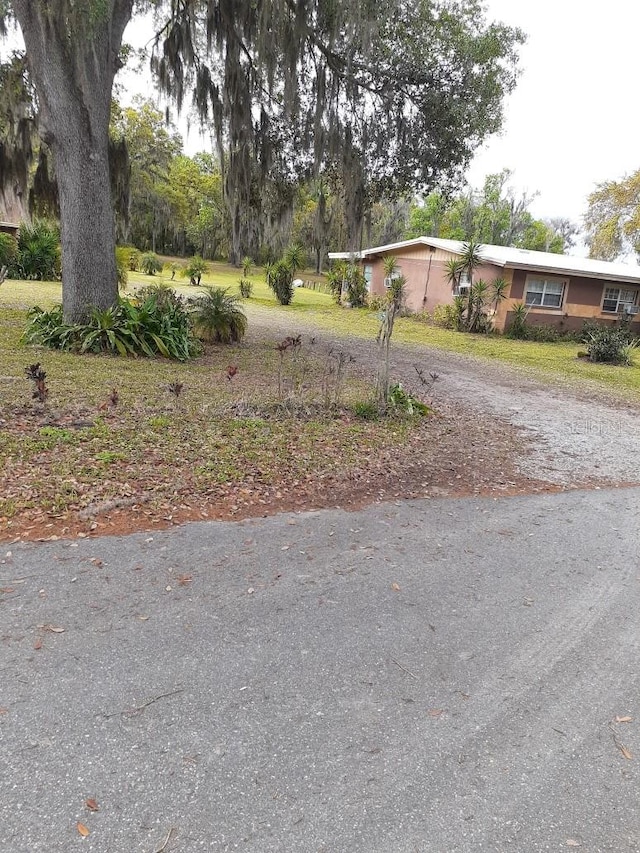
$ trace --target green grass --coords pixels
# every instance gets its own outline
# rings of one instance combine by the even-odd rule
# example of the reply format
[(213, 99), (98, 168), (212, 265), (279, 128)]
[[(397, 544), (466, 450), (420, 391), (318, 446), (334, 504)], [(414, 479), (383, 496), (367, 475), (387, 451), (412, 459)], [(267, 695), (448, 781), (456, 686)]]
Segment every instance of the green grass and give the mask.
[[(165, 360), (78, 355), (21, 344), (21, 335), (26, 323), (26, 310), (15, 305), (50, 305), (60, 299), (60, 284), (7, 282), (0, 288), (0, 530), (13, 519), (26, 518), (42, 526), (45, 513), (72, 513), (112, 500), (139, 500), (158, 513), (173, 502), (202, 505), (220, 500), (233, 504), (261, 506), (269, 501), (269, 490), (295, 491), (328, 476), (349, 476), (388, 450), (392, 453), (409, 439), (411, 423), (393, 420), (370, 423), (354, 416), (352, 406), (370, 396), (373, 390), (354, 377), (348, 381), (344, 392), (345, 407), (335, 415), (320, 409), (323, 359), (310, 350), (306, 398), (310, 411), (302, 416), (282, 408), (278, 399), (278, 355), (272, 341), (254, 341), (240, 345), (209, 347), (203, 356), (185, 365)], [(48, 400), (44, 406), (34, 401), (24, 367), (39, 360), (47, 372)], [(168, 390), (169, 384), (182, 381), (185, 390), (177, 400)], [(115, 408), (107, 403), (112, 388), (117, 388), (119, 400)], [(238, 366), (238, 374), (230, 383), (226, 375), (229, 364)]]
[[(473, 335), (451, 331), (426, 324), (411, 318), (401, 318), (396, 321), (393, 342), (422, 345), (483, 359), (501, 361), (544, 379), (586, 380), (594, 382), (627, 399), (637, 399), (640, 395), (640, 354), (635, 354), (633, 366), (628, 368), (592, 363), (576, 356), (585, 346), (574, 343), (542, 343), (512, 340), (498, 336)], [(253, 296), (245, 303), (268, 307), (284, 316), (301, 315), (310, 322), (340, 334), (374, 339), (378, 329), (378, 315), (366, 309), (344, 309), (337, 306), (329, 294), (302, 288), (297, 289), (292, 304), (285, 307), (279, 305), (265, 282), (263, 269), (254, 267), (250, 279), (254, 285)], [(6, 281), (0, 288), (0, 305), (25, 308), (37, 303), (46, 308), (61, 300), (61, 287), (59, 283)], [(187, 297), (197, 295), (199, 288), (191, 286), (178, 272), (171, 282), (169, 269), (166, 265), (163, 272), (152, 277), (139, 272), (129, 272), (128, 292), (132, 293), (139, 287), (155, 283), (168, 284)], [(236, 294), (242, 271), (223, 263), (210, 263), (208, 273), (202, 278), (202, 285), (227, 287)], [(318, 279), (315, 275), (304, 273), (300, 277)]]

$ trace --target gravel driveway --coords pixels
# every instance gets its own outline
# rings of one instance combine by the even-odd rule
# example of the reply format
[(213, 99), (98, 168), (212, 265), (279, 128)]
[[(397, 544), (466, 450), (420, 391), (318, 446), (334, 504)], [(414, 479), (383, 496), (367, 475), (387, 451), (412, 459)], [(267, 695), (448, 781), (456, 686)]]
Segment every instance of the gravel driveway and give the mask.
[[(587, 382), (564, 384), (560, 378), (546, 377), (543, 382), (526, 370), (508, 365), (422, 346), (392, 343), (392, 377), (410, 386), (416, 383), (416, 365), (426, 372), (435, 371), (440, 376), (434, 388), (434, 406), (451, 401), (467, 410), (469, 418), (488, 414), (523, 430), (528, 438), (528, 454), (518, 463), (523, 475), (564, 487), (592, 484), (640, 483), (638, 464), (640, 445), (640, 405), (617, 400), (599, 385)], [(288, 322), (276, 321), (269, 309), (251, 305), (248, 309), (251, 329), (259, 334), (285, 335), (299, 332), (317, 337), (318, 341), (345, 347), (356, 356), (361, 369), (372, 376), (376, 357), (376, 343), (362, 338), (339, 336), (295, 314)]]

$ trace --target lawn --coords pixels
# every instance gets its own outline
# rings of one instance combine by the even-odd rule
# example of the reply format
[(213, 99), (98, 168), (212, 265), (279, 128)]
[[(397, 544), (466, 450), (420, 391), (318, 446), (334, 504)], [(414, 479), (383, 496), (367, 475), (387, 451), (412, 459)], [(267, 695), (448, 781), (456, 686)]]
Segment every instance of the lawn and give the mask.
[[(147, 359), (82, 356), (23, 345), (20, 340), (26, 321), (25, 306), (37, 303), (46, 308), (60, 299), (60, 284), (6, 281), (0, 291), (0, 534), (7, 538), (18, 532), (36, 535), (52, 529), (91, 529), (106, 515), (123, 512), (164, 520), (181, 511), (202, 509), (204, 515), (229, 514), (262, 514), (272, 503), (293, 507), (321, 481), (347, 480), (394, 454), (411, 436), (415, 423), (404, 419), (362, 420), (354, 413), (354, 404), (372, 397), (372, 389), (354, 375), (348, 375), (343, 387), (336, 389), (325, 351), (306, 343), (295, 361), (286, 353), (282, 367), (274, 340), (256, 339), (232, 347), (210, 346), (202, 356), (187, 364)], [(49, 395), (44, 405), (33, 399), (25, 367), (39, 361), (46, 371)], [(208, 284), (231, 284), (232, 274), (209, 276)], [(134, 275), (132, 284), (148, 283), (149, 277)], [(177, 396), (169, 390), (181, 383), (184, 390)], [(323, 304), (324, 294), (315, 294), (315, 304)], [(238, 368), (231, 380), (227, 367)]]

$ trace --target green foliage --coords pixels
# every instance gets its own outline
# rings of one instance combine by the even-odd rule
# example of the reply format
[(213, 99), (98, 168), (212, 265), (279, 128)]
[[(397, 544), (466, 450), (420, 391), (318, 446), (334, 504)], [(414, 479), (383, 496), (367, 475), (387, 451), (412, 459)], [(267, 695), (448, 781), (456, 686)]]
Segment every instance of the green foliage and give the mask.
[(275, 294), (276, 298), (281, 305), (289, 305), (293, 298), (294, 293), (293, 280), (293, 270), (284, 258), (265, 268), (267, 284)]
[(192, 300), (192, 318), (196, 332), (205, 341), (227, 344), (240, 341), (244, 336), (247, 326), (247, 318), (239, 304), (239, 297), (228, 294), (227, 288), (206, 288), (206, 293)]
[(55, 280), (60, 278), (60, 236), (57, 224), (49, 221), (36, 219), (31, 223), (21, 223), (17, 245), (17, 254), (10, 268), (10, 276), (14, 278), (33, 280)]
[(182, 276), (189, 278), (191, 285), (199, 286), (203, 275), (208, 270), (208, 266), (201, 256), (197, 255), (191, 258), (181, 272)]
[(154, 252), (147, 252), (140, 257), (140, 264), (141, 270), (146, 274), (152, 276), (161, 271), (163, 267), (162, 261), (160, 259)]
[(465, 241), (473, 240), (492, 245), (508, 245), (532, 250), (561, 253), (573, 246), (578, 229), (575, 224), (566, 219), (558, 218), (546, 220), (535, 220), (528, 208), (536, 196), (523, 193), (519, 196), (510, 185), (512, 174), (507, 168), (498, 173), (488, 175), (481, 189), (466, 188), (459, 196), (445, 197), (441, 192), (434, 192), (411, 207), (405, 238), (428, 236)]
[(74, 325), (63, 322), (62, 306), (56, 306), (48, 312), (36, 307), (29, 312), (29, 324), (24, 335), (26, 342), (40, 344), (52, 348), (77, 352), (106, 353), (123, 356), (131, 355), (158, 356), (184, 361), (196, 353), (198, 348), (192, 336), (188, 314), (180, 301), (160, 298), (154, 293), (135, 303), (121, 298), (117, 304), (106, 310), (93, 309), (89, 323)]
[(301, 244), (293, 244), (287, 248), (284, 254), (283, 259), (291, 270), (293, 277), (296, 271), (305, 268), (307, 263), (307, 258), (305, 250)]
[(528, 326), (526, 321), (529, 311), (528, 307), (523, 303), (515, 303), (512, 307), (511, 311), (512, 315), (510, 323), (505, 332), (506, 336), (513, 339), (519, 339), (523, 340), (527, 339), (528, 333)]
[(377, 404), (372, 401), (362, 401), (354, 403), (353, 408), (354, 413), (359, 419), (370, 421), (377, 421), (380, 417), (380, 413)]
[(253, 284), (248, 278), (244, 277), (239, 280), (239, 290), (241, 298), (247, 299), (251, 297), (253, 290)]
[(118, 285), (120, 289), (125, 289), (128, 281), (128, 273), (130, 265), (130, 249), (127, 247), (116, 247), (116, 265), (118, 281)]
[(11, 234), (0, 232), (0, 268), (5, 266), (10, 267), (14, 264), (18, 249), (17, 239)]
[(352, 308), (366, 307), (368, 300), (367, 283), (362, 268), (357, 265), (341, 260), (334, 262), (327, 276), (329, 288), (336, 302), (340, 303), (343, 291), (346, 295), (346, 300)]
[(400, 383), (396, 383), (389, 389), (389, 403), (394, 410), (406, 414), (423, 416), (427, 415), (430, 411), (429, 407), (410, 393), (405, 390)]
[(443, 304), (436, 306), (432, 314), (432, 322), (437, 326), (447, 329), (460, 331), (461, 316), (464, 309), (463, 301), (461, 297), (455, 297), (454, 304)]
[(241, 265), (243, 272), (243, 278), (247, 279), (251, 272), (251, 269), (253, 265), (253, 261), (251, 257), (246, 256), (241, 259)]
[(122, 248), (126, 248), (127, 252), (128, 268), (131, 271), (136, 271), (140, 268), (141, 256), (141, 252), (137, 248), (128, 246)]
[(632, 354), (638, 344), (637, 339), (632, 339), (628, 328), (609, 326), (603, 326), (598, 329), (587, 333), (587, 351), (590, 361), (624, 365), (630, 365)]
[(586, 230), (586, 241), (590, 251), (590, 257), (612, 261), (632, 248), (640, 258), (640, 169), (618, 181), (608, 181), (597, 185), (595, 190), (588, 196), (588, 208), (584, 219)]

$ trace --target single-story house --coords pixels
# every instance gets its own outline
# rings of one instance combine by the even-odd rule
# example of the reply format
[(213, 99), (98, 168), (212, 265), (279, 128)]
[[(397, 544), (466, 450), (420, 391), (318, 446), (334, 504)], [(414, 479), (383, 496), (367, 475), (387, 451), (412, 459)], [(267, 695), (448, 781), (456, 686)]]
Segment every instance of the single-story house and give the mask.
[[(483, 245), (480, 251), (482, 263), (474, 273), (474, 281), (481, 279), (490, 284), (497, 279), (504, 279), (507, 284), (505, 295), (494, 316), (494, 327), (500, 331), (508, 327), (514, 304), (525, 303), (529, 310), (527, 321), (532, 324), (553, 325), (562, 330), (580, 329), (585, 321), (613, 322), (625, 315), (640, 325), (640, 267), (585, 258), (501, 246)], [(463, 243), (453, 240), (429, 237), (414, 239), (351, 253), (329, 253), (330, 259), (345, 259), (361, 265), (371, 295), (383, 296), (386, 288), (383, 265), (385, 257), (394, 256), (397, 262), (397, 272), (406, 278), (406, 305), (409, 310), (432, 312), (437, 305), (452, 304), (455, 296), (467, 292), (468, 284), (464, 279), (454, 286), (447, 275), (447, 262), (459, 258), (463, 250)]]

